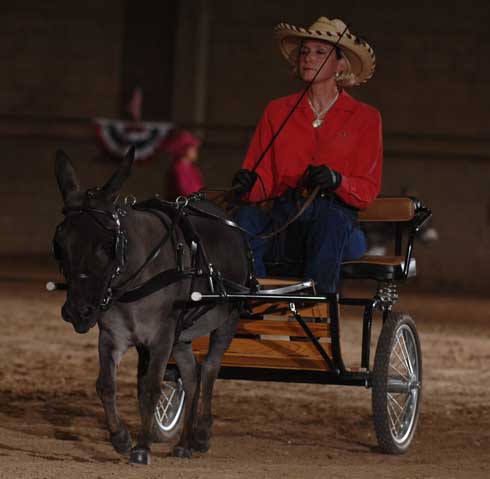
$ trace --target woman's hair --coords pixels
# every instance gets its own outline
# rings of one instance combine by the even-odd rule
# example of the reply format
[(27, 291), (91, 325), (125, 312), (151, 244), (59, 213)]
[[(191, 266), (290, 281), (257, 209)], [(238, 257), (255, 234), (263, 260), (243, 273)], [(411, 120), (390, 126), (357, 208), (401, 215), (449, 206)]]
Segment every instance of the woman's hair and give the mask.
[[(338, 45), (334, 45), (328, 41), (320, 40), (315, 41), (320, 41), (332, 46), (335, 48), (335, 56), (338, 61), (343, 60), (346, 68), (335, 78), (337, 85), (342, 88), (350, 87), (356, 85), (356, 80), (355, 76), (352, 72), (352, 68), (348, 57), (344, 54), (342, 50)], [(299, 77), (299, 60), (303, 43), (308, 38), (302, 38), (298, 45), (296, 55), (296, 61), (291, 73), (294, 76)]]

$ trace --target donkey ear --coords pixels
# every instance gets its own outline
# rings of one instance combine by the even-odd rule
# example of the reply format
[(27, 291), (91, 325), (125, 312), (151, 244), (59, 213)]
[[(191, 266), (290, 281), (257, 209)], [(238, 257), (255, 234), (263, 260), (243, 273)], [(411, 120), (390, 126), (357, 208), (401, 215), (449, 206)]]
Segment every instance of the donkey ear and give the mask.
[(59, 189), (62, 195), (64, 203), (68, 202), (69, 197), (81, 190), (75, 170), (67, 154), (61, 150), (57, 150), (55, 161), (55, 174)]
[(110, 197), (118, 193), (123, 184), (130, 175), (135, 155), (135, 147), (131, 146), (127, 153), (125, 157), (121, 162), (118, 168), (115, 172), (102, 188), (105, 194)]

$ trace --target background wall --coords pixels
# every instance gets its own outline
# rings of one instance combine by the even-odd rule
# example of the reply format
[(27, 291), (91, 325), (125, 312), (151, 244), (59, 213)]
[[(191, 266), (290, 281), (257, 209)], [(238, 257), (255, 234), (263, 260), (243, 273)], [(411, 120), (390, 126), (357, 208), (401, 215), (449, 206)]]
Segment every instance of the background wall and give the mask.
[[(282, 59), (272, 36), (272, 26), (281, 21), (307, 26), (322, 14), (343, 19), (371, 42), (378, 56), (375, 77), (364, 86), (351, 90), (354, 96), (379, 108), (384, 122), (385, 159), (383, 194), (399, 193), (404, 186), (414, 190), (434, 210), (434, 224), (441, 234), (438, 244), (416, 247), (421, 275), (418, 283), (435, 288), (472, 290), (487, 293), (490, 278), (490, 125), (487, 119), (490, 103), (488, 89), (490, 42), (487, 31), (490, 20), (490, 8), (486, 2), (469, 2), (464, 9), (441, 1), (398, 5), (385, 1), (370, 3), (348, 0), (325, 10), (325, 2), (311, 0), (307, 7), (292, 1), (243, 0), (239, 2), (192, 0), (138, 3), (113, 0), (102, 2), (87, 0), (82, 3), (54, 1), (47, 2), (23, 1), (20, 6), (0, 6), (0, 58), (5, 72), (0, 78), (0, 138), (2, 173), (0, 180), (0, 255), (46, 255), (54, 227), (59, 220), (60, 204), (52, 172), (54, 152), (60, 146), (71, 155), (86, 186), (104, 182), (115, 164), (98, 153), (89, 119), (97, 116), (121, 117), (133, 86), (142, 86), (145, 94), (143, 109), (145, 119), (176, 122), (196, 129), (204, 137), (201, 164), (208, 186), (227, 186), (240, 163), (255, 125), (268, 100), (298, 90), (300, 85), (289, 77), (288, 66)], [(137, 169), (126, 189), (141, 198), (162, 190), (167, 158), (161, 155)]]

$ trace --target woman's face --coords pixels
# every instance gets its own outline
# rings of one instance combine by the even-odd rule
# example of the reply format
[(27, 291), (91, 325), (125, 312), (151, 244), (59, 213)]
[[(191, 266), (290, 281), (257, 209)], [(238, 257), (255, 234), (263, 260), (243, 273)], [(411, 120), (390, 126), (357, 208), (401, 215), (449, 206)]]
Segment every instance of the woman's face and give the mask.
[(306, 82), (310, 82), (325, 60), (328, 55), (331, 54), (317, 77), (314, 83), (320, 83), (335, 77), (336, 71), (341, 71), (340, 62), (336, 57), (335, 50), (330, 54), (334, 47), (330, 44), (326, 42), (314, 40), (305, 40), (301, 43), (298, 66), (299, 75), (302, 80)]

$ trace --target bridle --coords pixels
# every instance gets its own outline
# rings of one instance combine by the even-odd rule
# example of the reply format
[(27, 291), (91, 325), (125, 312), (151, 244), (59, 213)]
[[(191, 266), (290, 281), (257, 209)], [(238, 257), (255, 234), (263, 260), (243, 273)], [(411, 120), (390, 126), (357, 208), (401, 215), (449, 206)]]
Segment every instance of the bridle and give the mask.
[[(108, 282), (104, 296), (99, 306), (100, 309), (104, 311), (108, 309), (112, 303), (113, 297), (113, 283), (116, 278), (120, 276), (126, 265), (127, 251), (127, 235), (121, 223), (121, 217), (126, 216), (128, 212), (120, 206), (111, 211), (90, 207), (72, 208), (68, 207), (64, 207), (62, 212), (66, 218), (57, 226), (55, 236), (53, 239), (52, 248), (54, 258), (61, 264), (62, 259), (60, 247), (56, 240), (56, 234), (63, 229), (68, 219), (72, 217), (84, 214), (89, 215), (95, 222), (100, 227), (113, 234), (114, 238), (113, 255), (113, 259), (110, 267), (110, 278)], [(106, 217), (110, 219), (110, 226), (108, 226), (101, 221), (99, 217)], [(84, 273), (77, 275), (82, 279), (90, 279), (90, 275)], [(66, 280), (70, 282), (73, 278), (68, 277), (64, 271)]]

